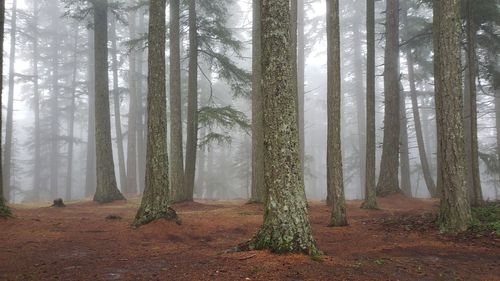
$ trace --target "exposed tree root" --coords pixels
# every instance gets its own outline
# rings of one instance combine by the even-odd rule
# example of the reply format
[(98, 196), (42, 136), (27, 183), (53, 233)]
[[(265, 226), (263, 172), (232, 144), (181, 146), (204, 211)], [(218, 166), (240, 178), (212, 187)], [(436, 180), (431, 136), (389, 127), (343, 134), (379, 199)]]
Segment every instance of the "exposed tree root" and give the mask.
[(131, 226), (133, 228), (137, 228), (141, 226), (152, 222), (156, 220), (162, 219), (171, 220), (175, 220), (176, 224), (180, 225), (182, 222), (180, 218), (174, 209), (170, 207), (169, 206), (166, 210), (156, 211), (149, 210), (145, 209), (140, 210), (137, 215), (134, 222)]

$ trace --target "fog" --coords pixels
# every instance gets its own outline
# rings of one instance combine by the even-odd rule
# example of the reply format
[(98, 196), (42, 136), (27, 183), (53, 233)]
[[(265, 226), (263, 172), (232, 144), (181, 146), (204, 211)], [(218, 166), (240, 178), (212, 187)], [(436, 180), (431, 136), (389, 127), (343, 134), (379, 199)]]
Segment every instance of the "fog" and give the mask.
[[(89, 98), (93, 95), (92, 20), (81, 13), (85, 5), (74, 1), (44, 0), (17, 0), (15, 33), (13, 33), (13, 1), (7, 0), (4, 51), (4, 88), (2, 118), (4, 189), (10, 202), (52, 201), (56, 196), (69, 200), (77, 200), (90, 197), (95, 189), (95, 159), (95, 154), (89, 129), (93, 130)], [(215, 16), (211, 11), (200, 8), (199, 36), (212, 43), (202, 44), (199, 58), (198, 101), (200, 112), (194, 198), (215, 199), (250, 198), (252, 177), (251, 98), (250, 76), (252, 63), (252, 3), (248, 1), (214, 1), (223, 7), (224, 14)], [(148, 19), (147, 6), (131, 7), (131, 1), (118, 1), (108, 16), (109, 79), (112, 141), (116, 178), (120, 189), (124, 191), (128, 158), (134, 157), (138, 184), (127, 195), (141, 194), (144, 180), (147, 77), (146, 38)], [(341, 0), (342, 142), (345, 193), (347, 199), (362, 199), (364, 195), (366, 47), (365, 0)], [(414, 197), (429, 197), (420, 161), (413, 114), (405, 46), (411, 44), (418, 59), (415, 63), (416, 88), (424, 141), (431, 174), (436, 182), (437, 156), (432, 64), (432, 36), (427, 28), (432, 22), (432, 9), (419, 1), (402, 1), (407, 6), (410, 24), (400, 23), (400, 78), (407, 122), (411, 190)], [(326, 199), (326, 142), (327, 134), (325, 1), (306, 0), (303, 23), (305, 40), (297, 45), (304, 50), (304, 134), (305, 138), (304, 175), (307, 198), (317, 200)], [(479, 64), (478, 95), (478, 134), (480, 158), (479, 162), (483, 195), (486, 200), (499, 199), (500, 177), (497, 161), (497, 118), (494, 103), (495, 91), (488, 73), (489, 49), (479, 43), (477, 52)], [(376, 104), (377, 168), (380, 162), (383, 131), (384, 95), (383, 76), (384, 71), (385, 1), (376, 1)], [(181, 5), (181, 73), (183, 142), (186, 142), (189, 38), (187, 24), (187, 5)], [(136, 153), (129, 153), (130, 80), (135, 79), (139, 101), (137, 138), (133, 138)], [(230, 109), (226, 115), (202, 115), (201, 108)], [(209, 21), (224, 16), (218, 32), (208, 31)], [(136, 75), (130, 76), (130, 56), (133, 52), (137, 56)], [(130, 15), (133, 11), (137, 27), (135, 37), (130, 36)], [(230, 63), (223, 64), (212, 58), (214, 54), (222, 56)], [(167, 41), (167, 77), (169, 50)], [(9, 90), (14, 100), (9, 101)]]

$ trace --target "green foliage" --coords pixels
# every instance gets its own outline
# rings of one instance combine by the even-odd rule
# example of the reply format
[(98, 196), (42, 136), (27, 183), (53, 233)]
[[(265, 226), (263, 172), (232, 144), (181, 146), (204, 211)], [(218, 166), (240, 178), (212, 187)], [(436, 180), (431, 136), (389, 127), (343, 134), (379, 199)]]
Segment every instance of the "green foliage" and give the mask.
[[(199, 109), (198, 114), (198, 120), (200, 128), (204, 127), (209, 129), (210, 132), (200, 140), (199, 145), (201, 147), (212, 143), (216, 143), (220, 145), (225, 144), (230, 144), (232, 139), (230, 133), (234, 128), (238, 128), (248, 132), (250, 129), (250, 124), (248, 119), (244, 113), (235, 109), (230, 106), (219, 107), (215, 106), (206, 106)], [(216, 131), (217, 129), (223, 133), (221, 133)]]
[(474, 232), (492, 231), (496, 232), (496, 236), (500, 236), (500, 203), (489, 203), (482, 207), (472, 208), (472, 214), (473, 220), (469, 229)]

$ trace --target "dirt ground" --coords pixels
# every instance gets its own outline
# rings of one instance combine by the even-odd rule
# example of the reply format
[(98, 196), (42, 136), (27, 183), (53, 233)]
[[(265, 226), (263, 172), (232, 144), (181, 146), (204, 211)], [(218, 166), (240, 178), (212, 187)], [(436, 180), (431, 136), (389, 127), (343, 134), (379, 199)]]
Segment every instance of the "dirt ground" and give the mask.
[[(247, 204), (243, 201), (203, 201), (173, 205), (183, 220), (180, 226), (173, 221), (158, 221), (137, 229), (129, 228), (138, 204), (138, 199), (104, 205), (87, 202), (69, 203), (66, 208), (56, 208), (20, 205), (13, 206), (16, 219), (0, 220), (0, 280), (500, 280), (500, 240), (494, 236), (472, 237), (447, 237), (439, 235), (432, 223), (432, 212), (436, 211), (437, 201), (410, 199), (398, 196), (378, 200), (381, 210), (372, 211), (359, 209), (360, 201), (352, 201), (348, 203), (349, 226), (341, 228), (327, 227), (330, 211), (322, 202), (311, 202), (309, 210), (314, 233), (319, 247), (325, 255), (319, 262), (302, 255), (275, 255), (265, 251), (234, 253), (223, 253), (229, 248), (250, 238), (256, 231), (262, 220), (262, 206), (257, 204)], [(118, 216), (123, 219), (105, 219), (110, 215)]]

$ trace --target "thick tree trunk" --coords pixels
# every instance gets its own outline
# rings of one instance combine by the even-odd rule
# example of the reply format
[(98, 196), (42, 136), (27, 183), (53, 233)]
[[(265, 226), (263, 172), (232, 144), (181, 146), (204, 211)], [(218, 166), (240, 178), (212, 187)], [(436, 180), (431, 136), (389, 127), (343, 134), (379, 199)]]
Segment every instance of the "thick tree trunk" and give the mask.
[(380, 167), (380, 173), (377, 186), (377, 191), (378, 195), (383, 196), (399, 192), (399, 183), (398, 176), (399, 160), (400, 108), (399, 69), (399, 0), (387, 0), (386, 13), (386, 39), (384, 67), (384, 84), (385, 94), (384, 101), (385, 101), (383, 150)]
[(375, 181), (376, 144), (375, 109), (375, 0), (366, 0), (366, 16), (367, 38), (367, 63), (366, 86), (366, 151), (365, 170), (365, 199), (361, 206), (362, 208), (371, 209), (377, 208)]
[(86, 173), (85, 192), (85, 196), (90, 196), (94, 194), (97, 181), (96, 176), (96, 165), (95, 120), (95, 71), (94, 32), (89, 29), (88, 35), (89, 37), (88, 50), (89, 48), (88, 71), (88, 79), (87, 83), (88, 93), (88, 126), (86, 158)]
[(165, 36), (166, 32), (165, 21), (165, 8), (166, 4), (165, 0), (150, 0), (150, 6), (149, 37), (148, 60), (148, 127), (146, 167), (145, 187), (141, 205), (137, 213), (134, 224), (137, 226), (162, 218), (175, 218), (175, 212), (169, 206), (169, 185), (167, 143), (167, 134), (165, 68)]
[(67, 158), (66, 185), (66, 200), (72, 200), (72, 182), (73, 160), (74, 133), (75, 114), (76, 108), (76, 96), (78, 61), (78, 27), (79, 26), (75, 25), (74, 45), (73, 68), (71, 88), (72, 90), (70, 104), (68, 112), (68, 147)]
[(39, 79), (39, 71), (38, 67), (39, 57), (39, 43), (38, 16), (39, 12), (38, 1), (33, 1), (33, 31), (34, 35), (33, 40), (33, 58), (32, 62), (33, 74), (33, 108), (35, 124), (34, 125), (34, 160), (33, 183), (34, 201), (40, 201), (41, 181), (41, 139), (40, 116), (40, 102)]
[(182, 133), (181, 94), (180, 54), (180, 44), (179, 15), (180, 11), (179, 4), (179, 0), (171, 0), (170, 3), (170, 64), (170, 120), (171, 124), (170, 139), (170, 176), (171, 198), (173, 202), (177, 202), (186, 200), (184, 186), (183, 156)]
[(17, 21), (17, 0), (13, 0), (13, 4), (11, 18), (10, 41), (10, 50), (9, 54), (10, 58), (9, 63), (9, 72), (8, 85), (9, 89), (8, 94), (7, 109), (5, 137), (4, 159), (3, 166), (4, 170), (3, 179), (3, 196), (6, 201), (10, 201), (11, 183), (11, 164), (12, 160), (13, 120), (14, 90), (15, 84), (14, 78), (15, 78), (16, 43)]
[[(10, 209), (6, 206), (4, 196), (3, 188), (4, 184), (2, 176), (2, 165), (0, 165), (0, 217), (4, 217), (12, 215)], [(5, 1), (1, 0), (0, 3), (0, 53), (3, 54), (4, 32), (5, 10)], [(2, 102), (3, 83), (3, 79), (0, 79), (0, 109)], [(0, 56), (0, 77), (3, 77), (3, 56)], [(0, 114), (0, 141), (1, 139), (1, 135), (2, 129), (1, 131), (2, 123), (2, 114)], [(1, 145), (1, 140), (0, 143), (0, 157), (2, 152)]]
[(105, 203), (125, 199), (118, 189), (115, 176), (111, 137), (108, 74), (108, 53), (107, 44), (108, 40), (107, 33), (107, 14), (108, 0), (103, 1), (94, 2), (94, 24), (95, 28), (94, 32), (95, 54), (95, 121), (96, 157), (96, 171), (97, 179), (96, 192), (94, 196), (94, 201), (101, 203)]
[(467, 75), (466, 80), (467, 81), (465, 90), (466, 102), (465, 122), (469, 124), (466, 127), (466, 139), (468, 163), (468, 168), (469, 174), (468, 179), (468, 184), (470, 203), (473, 206), (479, 206), (484, 204), (480, 178), (478, 147), (477, 111), (477, 100), (476, 79), (477, 75), (476, 56), (476, 29), (473, 14), (473, 8), (474, 6), (471, 0), (466, 0), (466, 8), (467, 22), (466, 26), (467, 38), (467, 54), (466, 58), (467, 62), (467, 66), (465, 74)]
[(458, 0), (434, 0), (434, 61), (436, 96), (436, 118), (438, 137), (438, 154), (442, 193), (441, 198), (439, 221), (441, 231), (453, 233), (465, 231), (471, 221), (471, 213), (467, 196), (463, 118), (463, 108), (461, 88), (460, 39), (460, 17)]
[(339, 14), (339, 0), (327, 1), (326, 19), (327, 17), (327, 52), (328, 58), (327, 62), (328, 74), (327, 85), (328, 123), (327, 154), (327, 184), (330, 195), (332, 205), (331, 226), (343, 226), (347, 224), (343, 177), (341, 142), (341, 82), (340, 39)]
[(400, 139), (400, 164), (401, 186), (401, 190), (406, 196), (411, 197), (412, 195), (411, 179), (410, 168), (409, 154), (408, 135), (408, 123), (406, 111), (406, 96), (403, 88), (401, 84), (401, 90), (402, 95), (400, 98), (400, 114), (401, 118)]
[(314, 241), (308, 217), (299, 156), (299, 139), (296, 110), (297, 100), (294, 90), (293, 72), (291, 60), (290, 10), (290, 0), (277, 0), (275, 1), (263, 1), (261, 5), (262, 9), (262, 48), (264, 124), (264, 168), (266, 172), (264, 176), (264, 182), (267, 192), (263, 224), (256, 235), (247, 245), (249, 249), (269, 249), (274, 252), (280, 253), (287, 252), (300, 252), (316, 256), (318, 252)]
[(300, 152), (301, 168), (304, 172), (305, 158), (305, 121), (304, 117), (305, 113), (304, 111), (305, 99), (305, 38), (304, 29), (305, 11), (305, 7), (304, 0), (297, 0), (297, 83), (298, 105), (298, 113), (299, 135)]
[(117, 42), (116, 23), (116, 19), (113, 18), (111, 21), (111, 33), (110, 31), (112, 37), (111, 42), (112, 61), (113, 83), (113, 94), (114, 116), (116, 135), (117, 148), (119, 173), (120, 179), (120, 185), (122, 190), (126, 190), (126, 178), (127, 180), (125, 165), (122, 128), (121, 122), (120, 101), (120, 97), (118, 75), (118, 59), (117, 55), (118, 51)]
[[(123, 189), (125, 193), (133, 194), (137, 192), (137, 141), (138, 109), (139, 97), (138, 99), (137, 74), (137, 53), (135, 50), (131, 50), (129, 57), (129, 69), (128, 73), (129, 95), (128, 131), (127, 152), (127, 176), (126, 183)], [(136, 13), (133, 9), (129, 14), (129, 33), (131, 39), (136, 39), (137, 35), (136, 20)]]
[(263, 112), (262, 89), (262, 76), (261, 53), (262, 49), (261, 44), (261, 0), (253, 0), (253, 14), (252, 37), (252, 189), (250, 201), (253, 202), (263, 202), (265, 197), (264, 180), (264, 168), (263, 155), (264, 151), (263, 134)]
[(184, 185), (185, 183), (186, 200), (193, 201), (193, 200), (196, 166), (196, 162), (198, 141), (198, 64), (198, 48), (197, 27), (196, 4), (196, 0), (189, 0), (189, 66), (188, 97), (187, 120), (186, 158), (185, 168)]

